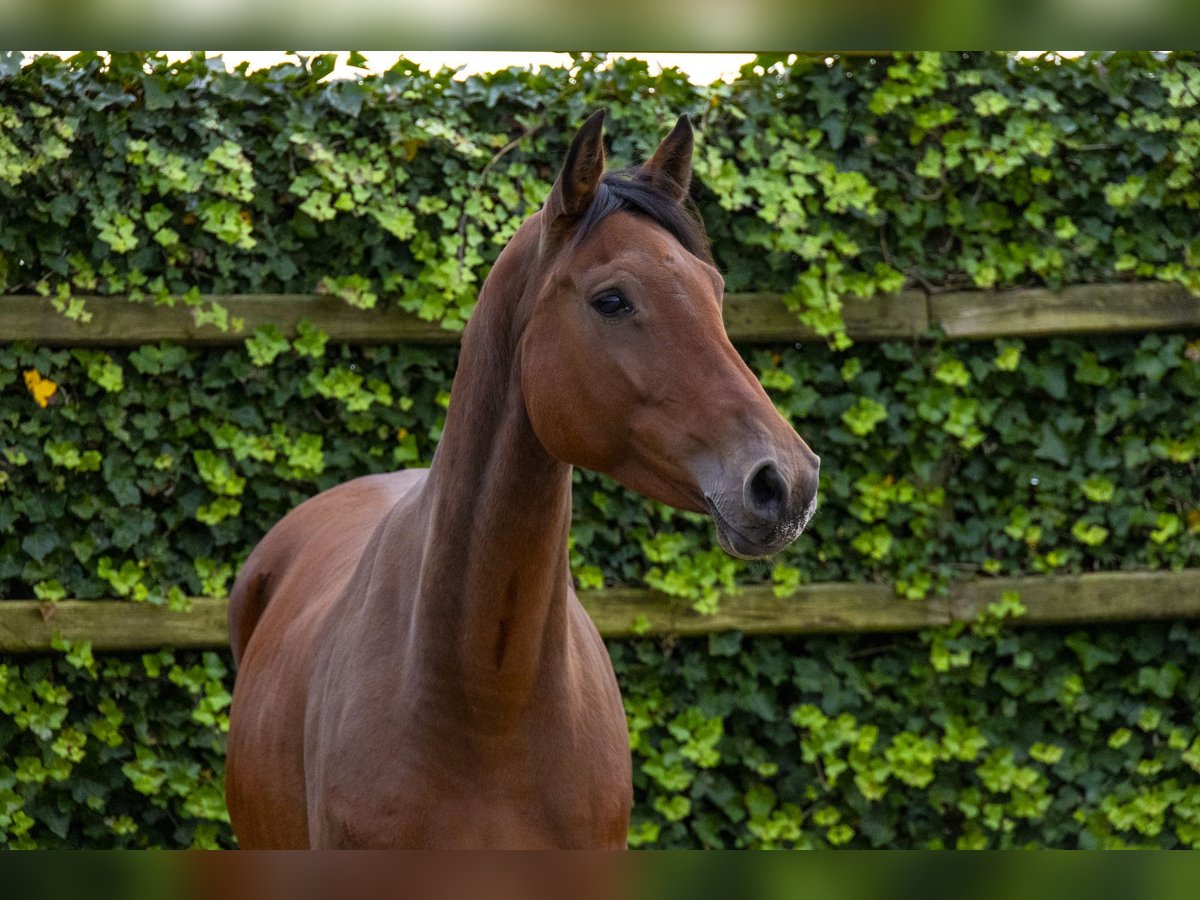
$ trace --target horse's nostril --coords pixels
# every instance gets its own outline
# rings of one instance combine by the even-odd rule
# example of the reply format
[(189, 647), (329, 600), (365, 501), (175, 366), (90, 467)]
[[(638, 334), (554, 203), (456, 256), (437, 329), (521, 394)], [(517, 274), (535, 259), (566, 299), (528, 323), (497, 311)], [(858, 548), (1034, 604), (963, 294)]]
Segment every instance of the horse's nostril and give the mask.
[(786, 507), (788, 496), (787, 484), (774, 464), (768, 461), (759, 464), (746, 483), (745, 498), (749, 510), (761, 518), (776, 519)]

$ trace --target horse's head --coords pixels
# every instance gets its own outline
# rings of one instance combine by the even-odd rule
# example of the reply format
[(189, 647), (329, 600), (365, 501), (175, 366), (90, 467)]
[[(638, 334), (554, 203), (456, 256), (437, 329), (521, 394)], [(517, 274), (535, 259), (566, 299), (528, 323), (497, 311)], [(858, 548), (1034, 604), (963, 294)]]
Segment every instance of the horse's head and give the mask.
[(692, 128), (684, 116), (646, 164), (628, 173), (605, 173), (601, 113), (594, 114), (578, 132), (544, 209), (527, 225), (536, 231), (538, 265), (527, 281), (519, 354), (520, 376), (527, 413), (538, 438), (557, 459), (610, 475), (629, 488), (676, 507), (712, 514), (722, 548), (739, 557), (761, 557), (782, 549), (800, 534), (815, 510), (820, 460), (782, 417), (728, 339), (722, 319), (723, 279), (713, 264), (699, 220), (684, 206), (691, 177)]

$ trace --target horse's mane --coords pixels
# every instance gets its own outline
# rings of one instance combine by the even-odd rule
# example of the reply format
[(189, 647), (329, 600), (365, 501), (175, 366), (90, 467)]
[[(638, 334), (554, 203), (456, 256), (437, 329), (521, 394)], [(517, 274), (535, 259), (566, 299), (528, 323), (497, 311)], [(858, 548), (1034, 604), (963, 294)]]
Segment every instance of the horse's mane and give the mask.
[(584, 240), (599, 224), (616, 211), (623, 210), (646, 217), (670, 233), (689, 253), (709, 263), (713, 261), (703, 222), (694, 204), (688, 198), (681, 202), (649, 180), (638, 176), (636, 169), (609, 170), (603, 175), (592, 202), (577, 225), (574, 237), (575, 243)]

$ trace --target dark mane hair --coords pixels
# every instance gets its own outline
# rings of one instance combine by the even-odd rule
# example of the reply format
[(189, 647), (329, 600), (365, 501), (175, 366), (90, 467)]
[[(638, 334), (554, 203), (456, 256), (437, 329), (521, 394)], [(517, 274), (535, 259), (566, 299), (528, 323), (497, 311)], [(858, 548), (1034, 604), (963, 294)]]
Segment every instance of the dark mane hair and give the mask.
[(624, 210), (647, 218), (666, 230), (690, 253), (711, 264), (713, 259), (702, 219), (690, 198), (680, 202), (647, 179), (637, 177), (637, 169), (610, 170), (603, 175), (591, 204), (578, 223), (574, 238), (576, 242), (584, 240), (598, 225), (614, 212)]

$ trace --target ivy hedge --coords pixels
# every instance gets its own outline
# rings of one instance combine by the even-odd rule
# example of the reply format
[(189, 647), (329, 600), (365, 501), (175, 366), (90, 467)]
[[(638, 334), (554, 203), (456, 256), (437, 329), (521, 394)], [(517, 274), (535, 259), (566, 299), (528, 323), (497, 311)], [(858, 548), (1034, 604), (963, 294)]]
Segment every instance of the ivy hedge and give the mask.
[(329, 54), (254, 73), (231, 72), (201, 54), (178, 64), (147, 53), (88, 53), (65, 60), (43, 55), (22, 67), (19, 53), (0, 54), (0, 292), (44, 292), (70, 316), (87, 316), (75, 293), (119, 294), (154, 303), (182, 295), (201, 320), (224, 324), (223, 311), (201, 303), (200, 294), (328, 291), (359, 307), (391, 302), (457, 329), (469, 314), (483, 275), (511, 233), (546, 195), (571, 135), (591, 110), (608, 108), (611, 156), (618, 165), (644, 159), (681, 111), (692, 114), (697, 128), (696, 193), (729, 289), (782, 290), (804, 319), (840, 343), (840, 297), (895, 290), (907, 283), (932, 288), (1154, 279), (1200, 288), (1196, 170), (1200, 144), (1200, 53), (1131, 53), (1019, 59), (996, 53), (922, 53), (889, 58), (758, 57), (734, 84), (692, 85), (678, 69), (651, 75), (645, 62), (580, 55), (569, 69), (514, 70), (460, 80), (402, 60), (387, 73), (356, 80), (322, 81), (335, 63)]
[[(577, 472), (571, 563), (580, 586), (648, 584), (704, 611), (739, 583), (772, 581), (783, 594), (802, 581), (889, 580), (903, 603), (970, 576), (1200, 565), (1200, 334), (1066, 340), (850, 344), (840, 329), (839, 297), (919, 286), (936, 289), (1156, 279), (1200, 288), (1198, 57), (1131, 54), (1019, 61), (995, 54), (922, 54), (884, 59), (761, 58), (734, 84), (694, 87), (679, 73), (581, 56), (570, 70), (512, 71), (461, 81), (402, 62), (385, 76), (329, 84), (325, 56), (249, 75), (198, 57), (177, 65), (147, 54), (81, 55), (68, 61), (0, 56), (0, 293), (42, 293), (67, 316), (87, 319), (86, 293), (120, 294), (142, 304), (189, 303), (200, 323), (236, 327), (204, 294), (326, 291), (360, 307), (391, 303), (458, 329), (488, 265), (519, 221), (542, 200), (572, 130), (592, 107), (608, 106), (614, 158), (642, 158), (681, 110), (698, 122), (697, 195), (730, 289), (776, 290), (828, 343), (743, 349), (780, 408), (823, 457), (822, 509), (800, 542), (772, 563), (742, 563), (716, 551), (706, 520), (662, 508), (589, 473)], [(611, 642), (633, 730), (637, 797), (632, 841), (642, 846), (1200, 846), (1199, 630), (1179, 623), (1057, 631), (1011, 631), (1021, 598), (1005, 595), (978, 624), (911, 636)], [(427, 462), (441, 433), (456, 350), (335, 345), (311, 328), (290, 340), (269, 326), (228, 351), (153, 344), (126, 350), (0, 345), (0, 598), (108, 598), (181, 606), (188, 595), (222, 595), (257, 537), (302, 498), (355, 475)], [(0, 663), (0, 838), (10, 846), (211, 846), (231, 843), (220, 791), (230, 674), (227, 654), (170, 652), (95, 657), (87, 644), (62, 644), (57, 654)]]

